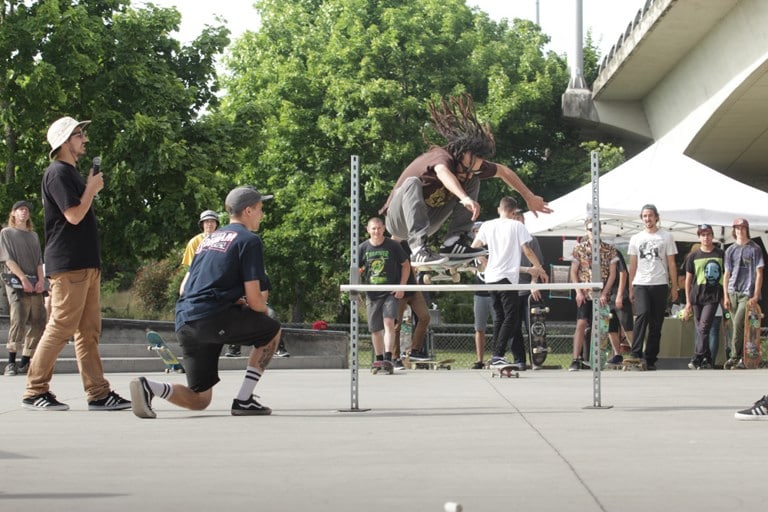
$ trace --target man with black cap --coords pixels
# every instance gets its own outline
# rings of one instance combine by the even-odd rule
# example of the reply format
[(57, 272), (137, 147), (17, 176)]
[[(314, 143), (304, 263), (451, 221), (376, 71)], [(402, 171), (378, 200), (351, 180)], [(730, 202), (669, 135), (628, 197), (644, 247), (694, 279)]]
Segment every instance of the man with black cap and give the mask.
[[(9, 376), (26, 373), (31, 358), (45, 327), (46, 313), (44, 302), (45, 291), (41, 248), (38, 236), (34, 230), (30, 216), (32, 205), (24, 200), (14, 203), (9, 216), (7, 227), (0, 230), (0, 261), (4, 263), (4, 276), (11, 276), (16, 280), (9, 284), (6, 280), (6, 290), (10, 308), (7, 346), (8, 354), (8, 363), (5, 368), (4, 375)], [(21, 360), (17, 363), (16, 358), (18, 350), (22, 350)]]
[(723, 280), (724, 292), (723, 307), (730, 312), (733, 323), (733, 343), (736, 353), (731, 353), (724, 367), (741, 369), (745, 368), (743, 361), (744, 320), (748, 310), (754, 308), (760, 299), (763, 279), (764, 260), (760, 246), (751, 240), (748, 221), (743, 218), (738, 218), (733, 221), (733, 229), (732, 233), (735, 243), (728, 247), (725, 252), (725, 271)]
[(76, 166), (79, 159), (85, 156), (88, 139), (84, 129), (91, 121), (78, 121), (70, 117), (62, 117), (48, 128), (47, 139), (52, 149), (49, 154), (52, 161), (44, 173), (42, 187), (46, 241), (45, 252), (46, 273), (50, 280), (51, 314), (28, 371), (26, 389), (21, 403), (24, 408), (35, 410), (68, 410), (69, 406), (58, 401), (49, 388), (58, 355), (73, 335), (77, 360), (87, 398), (89, 410), (120, 410), (129, 408), (131, 403), (110, 389), (110, 384), (105, 378), (98, 346), (101, 330), (100, 289), (101, 272), (100, 247), (97, 221), (92, 206), (95, 196), (104, 186), (103, 175), (91, 169), (85, 181)]
[(272, 409), (259, 403), (253, 393), (254, 389), (272, 358), (279, 341), (281, 329), (279, 322), (268, 316), (268, 307), (260, 285), (268, 280), (264, 269), (262, 240), (252, 231), (257, 231), (263, 216), (262, 202), (273, 197), (263, 196), (252, 186), (234, 188), (226, 197), (225, 206), (230, 216), (230, 224), (216, 231), (202, 241), (182, 286), (184, 291), (176, 305), (176, 335), (182, 347), (188, 385), (163, 383), (140, 377), (130, 383), (134, 414), (141, 418), (155, 418), (156, 414), (151, 405), (154, 396), (158, 396), (178, 406), (193, 410), (203, 410), (211, 403), (213, 386), (218, 382), (218, 360), (223, 347), (230, 344), (252, 346), (243, 383), (231, 406), (231, 415), (269, 415)]

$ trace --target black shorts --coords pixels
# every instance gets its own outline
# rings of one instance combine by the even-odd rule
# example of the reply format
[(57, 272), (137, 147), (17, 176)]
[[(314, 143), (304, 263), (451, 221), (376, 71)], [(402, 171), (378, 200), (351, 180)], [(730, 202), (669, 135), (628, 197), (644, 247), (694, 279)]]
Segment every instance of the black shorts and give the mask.
[(201, 392), (211, 388), (220, 380), (218, 376), (218, 360), (224, 345), (240, 345), (258, 347), (268, 344), (278, 333), (281, 327), (279, 322), (271, 318), (267, 314), (255, 312), (246, 306), (232, 305), (234, 306), (214, 316), (186, 323), (175, 334), (182, 348), (188, 386), (194, 391)]

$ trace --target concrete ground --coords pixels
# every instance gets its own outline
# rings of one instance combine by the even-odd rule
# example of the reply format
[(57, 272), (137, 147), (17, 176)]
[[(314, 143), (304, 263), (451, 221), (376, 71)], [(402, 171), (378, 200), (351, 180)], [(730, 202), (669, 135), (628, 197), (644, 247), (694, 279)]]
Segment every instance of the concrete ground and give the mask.
[[(644, 511), (652, 510), (763, 511), (768, 504), (764, 474), (768, 444), (768, 422), (739, 422), (732, 415), (768, 392), (768, 371), (709, 371), (605, 372), (602, 376), (602, 404), (614, 407), (600, 410), (584, 408), (593, 404), (592, 372), (526, 371), (517, 379), (492, 379), (490, 370), (408, 371), (389, 376), (360, 372), (359, 406), (370, 411), (338, 412), (351, 406), (350, 370), (272, 370), (259, 383), (256, 393), (275, 411), (270, 417), (231, 417), (228, 409), (243, 377), (240, 371), (223, 372), (210, 409), (200, 412), (184, 411), (156, 398), (157, 420), (139, 420), (130, 412), (88, 412), (78, 375), (54, 375), (52, 391), (72, 408), (66, 412), (32, 412), (19, 407), (25, 377), (0, 377), (0, 424), (4, 433), (1, 448), (0, 511), (256, 510), (265, 511), (441, 511), (447, 501), (462, 503), (465, 512), (511, 510)], [(129, 382), (136, 374), (109, 374), (114, 389), (127, 396)], [(150, 378), (183, 382), (184, 376), (157, 373)]]

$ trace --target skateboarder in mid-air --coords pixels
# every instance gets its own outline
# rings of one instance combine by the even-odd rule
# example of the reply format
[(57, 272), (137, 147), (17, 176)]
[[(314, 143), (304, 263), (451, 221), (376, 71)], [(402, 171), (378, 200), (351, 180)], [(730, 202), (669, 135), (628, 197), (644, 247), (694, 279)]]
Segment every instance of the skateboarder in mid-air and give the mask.
[(231, 415), (268, 415), (272, 410), (257, 401), (253, 391), (273, 356), (280, 337), (280, 323), (268, 316), (268, 307), (260, 287), (266, 278), (263, 260), (262, 240), (251, 231), (257, 231), (263, 216), (262, 202), (273, 196), (263, 196), (253, 187), (237, 187), (228, 194), (225, 205), (230, 217), (230, 224), (218, 230), (203, 240), (182, 287), (184, 291), (176, 304), (176, 335), (182, 347), (188, 386), (151, 381), (143, 377), (133, 380), (130, 385), (134, 414), (142, 418), (155, 418), (156, 414), (151, 405), (153, 397), (158, 396), (178, 406), (193, 410), (203, 410), (211, 403), (213, 386), (218, 382), (218, 360), (223, 347), (230, 344), (248, 345), (252, 346), (243, 383), (232, 403)]
[[(483, 255), (485, 250), (472, 247), (467, 235), (480, 214), (480, 206), (477, 202), (481, 180), (498, 177), (521, 194), (532, 212), (551, 213), (547, 203), (539, 196), (534, 195), (509, 167), (485, 160), (495, 155), (495, 140), (489, 126), (476, 120), (472, 98), (468, 95), (446, 98), (438, 104), (430, 103), (429, 109), (434, 130), (447, 141), (443, 147), (434, 146), (409, 164), (399, 177), (385, 205), (378, 213), (386, 215), (386, 227), (395, 239), (408, 241), (412, 251), (411, 262), (415, 264), (442, 264), (450, 258)], [(428, 236), (434, 235), (449, 218), (450, 223), (439, 255), (433, 254), (427, 245)]]

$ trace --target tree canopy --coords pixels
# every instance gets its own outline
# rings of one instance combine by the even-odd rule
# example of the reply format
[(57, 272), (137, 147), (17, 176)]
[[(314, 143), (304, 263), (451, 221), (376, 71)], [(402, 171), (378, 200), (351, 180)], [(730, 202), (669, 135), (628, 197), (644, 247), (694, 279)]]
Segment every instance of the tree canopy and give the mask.
[[(533, 191), (550, 200), (584, 182), (589, 174), (586, 152), (560, 116), (560, 97), (569, 80), (565, 57), (545, 50), (549, 38), (532, 21), (496, 21), (460, 0), (255, 0), (261, 26), (236, 40), (225, 60), (226, 76), (217, 76), (216, 62), (230, 42), (225, 26), (207, 26), (193, 42), (184, 46), (171, 36), (181, 23), (178, 10), (151, 5), (135, 9), (128, 0), (0, 0), (0, 119), (3, 141), (0, 150), (5, 172), (0, 177), (0, 206), (8, 207), (21, 197), (39, 206), (40, 180), (47, 163), (46, 127), (61, 115), (90, 120), (88, 158), (79, 165), (85, 174), (93, 156), (101, 155), (106, 185), (97, 200), (106, 276), (135, 273), (142, 264), (177, 257), (178, 251), (197, 230), (197, 216), (202, 209), (222, 210), (227, 191), (234, 185), (252, 184), (276, 198), (266, 206), (262, 230), (273, 293), (270, 301), (284, 319), (335, 315), (344, 305), (338, 284), (348, 281), (350, 157), (361, 157), (362, 223), (379, 210), (403, 168), (428, 147), (427, 104), (449, 94), (471, 93), (481, 119), (491, 124), (497, 141), (496, 161), (514, 168)], [(492, 216), (499, 197), (513, 193), (499, 180), (488, 180), (480, 193), (484, 219)], [(596, 66), (597, 54), (586, 52), (586, 70)], [(42, 236), (41, 209), (33, 212)], [(620, 159), (612, 147), (595, 146)]]

